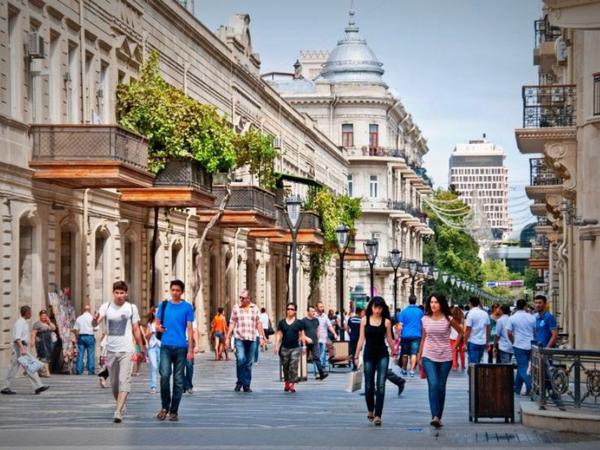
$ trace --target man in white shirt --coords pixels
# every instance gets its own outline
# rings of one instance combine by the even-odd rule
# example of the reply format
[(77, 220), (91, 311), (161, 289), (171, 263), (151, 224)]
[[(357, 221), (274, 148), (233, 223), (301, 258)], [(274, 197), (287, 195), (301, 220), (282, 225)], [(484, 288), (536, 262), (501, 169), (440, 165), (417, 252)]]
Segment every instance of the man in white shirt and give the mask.
[(494, 339), (494, 344), (498, 351), (499, 358), (499, 362), (503, 364), (507, 364), (511, 363), (513, 352), (512, 344), (508, 337), (508, 333), (507, 328), (510, 317), (510, 305), (503, 305), (501, 308), (503, 314), (499, 317), (496, 323), (496, 333)]
[[(327, 361), (326, 354), (328, 338), (328, 330), (335, 336), (333, 337), (337, 340), (339, 338), (334, 328), (325, 311), (324, 303), (318, 302), (316, 306), (317, 312), (316, 317), (319, 321), (319, 348), (321, 363), (323, 367), (327, 367)], [(318, 369), (314, 366), (315, 374), (316, 375)]]
[(525, 300), (521, 299), (517, 301), (515, 313), (510, 317), (507, 327), (508, 336), (512, 344), (515, 358), (517, 363), (517, 372), (515, 376), (514, 391), (517, 395), (521, 393), (522, 385), (525, 384), (526, 391), (525, 395), (529, 396), (531, 388), (531, 379), (528, 372), (531, 356), (531, 344), (535, 336), (536, 323), (534, 315), (528, 313), (525, 309), (527, 305)]
[(95, 375), (95, 332), (98, 330), (92, 326), (93, 317), (89, 310), (91, 310), (90, 305), (85, 305), (83, 313), (75, 320), (74, 330), (76, 334), (78, 351), (77, 358), (77, 375), (83, 374), (84, 366), (84, 353), (87, 353), (87, 369), (89, 375)]
[[(32, 314), (30, 306), (22, 306), (20, 309), (20, 318), (15, 322), (13, 330), (13, 340), (12, 342), (13, 352), (11, 361), (5, 381), (5, 386), (0, 393), (7, 395), (17, 394), (11, 388), (11, 383), (17, 374), (19, 370), (23, 368), (17, 359), (20, 357), (30, 355), (29, 351), (28, 342), (30, 334), (28, 321)], [(29, 378), (33, 386), (35, 394), (39, 394), (49, 388), (49, 386), (44, 386), (41, 381), (37, 373), (32, 374), (26, 371), (26, 374)]]
[(143, 357), (145, 350), (139, 324), (140, 319), (137, 307), (126, 301), (128, 294), (128, 285), (121, 280), (113, 284), (113, 300), (103, 304), (92, 320), (92, 327), (96, 327), (104, 320), (107, 338), (106, 345), (108, 365), (113, 395), (117, 403), (113, 418), (114, 423), (121, 423), (125, 414), (127, 398), (131, 388), (132, 357), (135, 350), (133, 345), (132, 334), (142, 353), (139, 357)]
[(474, 296), (469, 299), (469, 303), (471, 307), (467, 316), (466, 321), (465, 341), (467, 342), (467, 350), (469, 363), (480, 363), (482, 359), (484, 352), (489, 352), (490, 348), (489, 342), (490, 340), (490, 321), (488, 313), (480, 308), (480, 299)]

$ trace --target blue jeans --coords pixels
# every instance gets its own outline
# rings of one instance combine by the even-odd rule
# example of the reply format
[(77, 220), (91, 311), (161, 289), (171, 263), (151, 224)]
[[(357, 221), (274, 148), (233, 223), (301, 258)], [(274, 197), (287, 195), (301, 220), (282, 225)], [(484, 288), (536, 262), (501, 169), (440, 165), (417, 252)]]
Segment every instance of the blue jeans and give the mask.
[(436, 417), (441, 419), (443, 413), (445, 401), (447, 379), (452, 366), (452, 361), (436, 362), (424, 357), (423, 356), (422, 361), (423, 368), (425, 372), (428, 384), (429, 401), (432, 418)]
[(469, 364), (474, 363), (480, 363), (486, 350), (486, 344), (475, 344), (468, 342), (467, 348), (468, 358)]
[(260, 336), (256, 338), (256, 345), (254, 357), (254, 363), (258, 363), (260, 348)]
[[(319, 348), (321, 363), (324, 369), (327, 367), (327, 347), (326, 343), (320, 343), (319, 341)], [(315, 373), (316, 375), (316, 371), (315, 369)]]
[[(182, 347), (178, 347), (162, 345), (160, 349), (160, 363), (159, 368), (160, 378), (161, 396), (162, 408), (170, 413), (177, 414), (183, 391), (184, 381), (184, 371), (188, 348)], [(171, 375), (173, 375), (173, 390), (171, 396), (171, 388), (170, 383)]]
[[(381, 417), (384, 403), (385, 393), (385, 386), (386, 378), (389, 362), (389, 357), (385, 356), (377, 360), (364, 360), (365, 397), (368, 411), (370, 412), (374, 412), (374, 416)], [(375, 374), (377, 380), (375, 383)]]
[(236, 359), (237, 384), (247, 388), (250, 387), (252, 375), (251, 371), (257, 345), (256, 340), (243, 340), (235, 339)]
[(160, 346), (156, 346), (154, 347), (148, 348), (147, 352), (149, 361), (148, 368), (150, 380), (150, 389), (157, 389), (157, 377), (159, 366)]
[(92, 335), (81, 335), (78, 337), (77, 348), (78, 346), (77, 365), (77, 374), (83, 374), (84, 368), (84, 353), (87, 353), (87, 370), (90, 375), (95, 374), (95, 337)]
[(511, 363), (513, 354), (509, 352), (501, 351), (503, 350), (498, 350), (498, 359), (500, 363), (505, 364), (509, 364)]
[(184, 371), (184, 384), (183, 388), (184, 392), (193, 389), (193, 384), (194, 362), (192, 361), (188, 361), (186, 356)]
[(525, 350), (513, 346), (514, 354), (517, 364), (517, 371), (515, 376), (514, 387), (514, 392), (520, 395), (522, 386), (524, 383), (526, 387), (526, 394), (529, 395), (531, 388), (531, 380), (530, 376), (527, 372), (529, 367), (531, 356), (531, 350)]

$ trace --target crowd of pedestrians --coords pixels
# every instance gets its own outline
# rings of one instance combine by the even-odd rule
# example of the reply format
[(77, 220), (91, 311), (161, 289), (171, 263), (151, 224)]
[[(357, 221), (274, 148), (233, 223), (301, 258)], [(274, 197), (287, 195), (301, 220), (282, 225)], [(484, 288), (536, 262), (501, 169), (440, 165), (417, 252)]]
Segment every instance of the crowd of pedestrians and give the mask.
[[(273, 350), (279, 357), (284, 392), (295, 393), (300, 375), (299, 364), (303, 355), (314, 368), (315, 379), (324, 380), (328, 377), (328, 363), (333, 361), (335, 343), (344, 332), (349, 354), (347, 364), (353, 371), (364, 370), (364, 392), (368, 421), (381, 427), (386, 380), (396, 385), (400, 396), (406, 385), (405, 377), (413, 377), (419, 372), (427, 381), (432, 427), (441, 428), (446, 396), (446, 384), (451, 371), (466, 370), (466, 363), (515, 363), (514, 394), (531, 395), (530, 367), (532, 346), (553, 347), (558, 343), (557, 319), (548, 311), (546, 298), (541, 295), (535, 296), (533, 309), (522, 298), (513, 305), (494, 304), (489, 310), (483, 307), (478, 297), (470, 297), (468, 306), (450, 306), (444, 294), (434, 293), (418, 306), (416, 296), (410, 296), (408, 305), (392, 317), (386, 300), (376, 295), (364, 308), (358, 307), (348, 315), (344, 324), (340, 323), (339, 314), (326, 310), (322, 302), (308, 306), (303, 318), (298, 317), (297, 305), (291, 302), (286, 306), (285, 317), (277, 322), (274, 330), (265, 308), (260, 309), (251, 299), (249, 291), (243, 290), (227, 321), (223, 307), (219, 307), (210, 324), (215, 360), (228, 359), (227, 349), (234, 348), (236, 363), (235, 392), (252, 393), (252, 370), (260, 350), (266, 351), (270, 336), (275, 335)], [(160, 391), (161, 407), (156, 416), (159, 421), (177, 421), (183, 393), (193, 393), (194, 355), (199, 352), (199, 338), (194, 306), (184, 299), (185, 285), (178, 279), (170, 283), (170, 298), (161, 302), (149, 312), (143, 326), (136, 306), (128, 301), (128, 285), (121, 281), (114, 283), (112, 299), (104, 304), (93, 315), (89, 305), (84, 305), (82, 314), (74, 321), (73, 330), (78, 348), (76, 374), (96, 375), (96, 336), (103, 324), (104, 335), (100, 340), (100, 385), (106, 388), (108, 379), (116, 403), (113, 420), (118, 423), (124, 419), (135, 366), (143, 361), (147, 362), (150, 394)], [(36, 395), (48, 389), (39, 378), (50, 374), (49, 363), (56, 340), (56, 328), (47, 311), (41, 310), (30, 332), (31, 307), (23, 306), (12, 332), (13, 356), (1, 394), (13, 395), (12, 382), (21, 369), (29, 379)]]

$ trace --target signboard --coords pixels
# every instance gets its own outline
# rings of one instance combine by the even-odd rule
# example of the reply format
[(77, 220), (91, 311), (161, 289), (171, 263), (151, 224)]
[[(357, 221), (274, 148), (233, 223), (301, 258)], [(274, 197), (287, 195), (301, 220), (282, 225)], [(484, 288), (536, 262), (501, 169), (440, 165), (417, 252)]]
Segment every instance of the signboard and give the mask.
[(486, 282), (486, 286), (489, 288), (501, 287), (514, 288), (523, 287), (524, 285), (524, 280), (511, 280), (507, 281), (490, 281)]

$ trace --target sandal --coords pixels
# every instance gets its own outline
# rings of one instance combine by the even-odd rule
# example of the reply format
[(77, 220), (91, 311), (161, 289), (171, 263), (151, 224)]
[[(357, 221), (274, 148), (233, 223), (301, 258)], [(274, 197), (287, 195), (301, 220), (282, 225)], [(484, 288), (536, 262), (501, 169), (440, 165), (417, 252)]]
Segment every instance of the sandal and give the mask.
[(174, 422), (178, 421), (178, 414), (175, 413), (171, 413), (169, 416), (169, 421)]
[(156, 416), (158, 420), (163, 421), (165, 420), (168, 414), (168, 411), (164, 409), (161, 409), (157, 415), (158, 416)]
[(367, 416), (367, 418), (369, 422), (373, 422), (374, 421), (374, 417), (373, 413), (369, 412)]
[(382, 425), (382, 421), (380, 417), (375, 417), (374, 420), (374, 425), (376, 426), (380, 426)]

